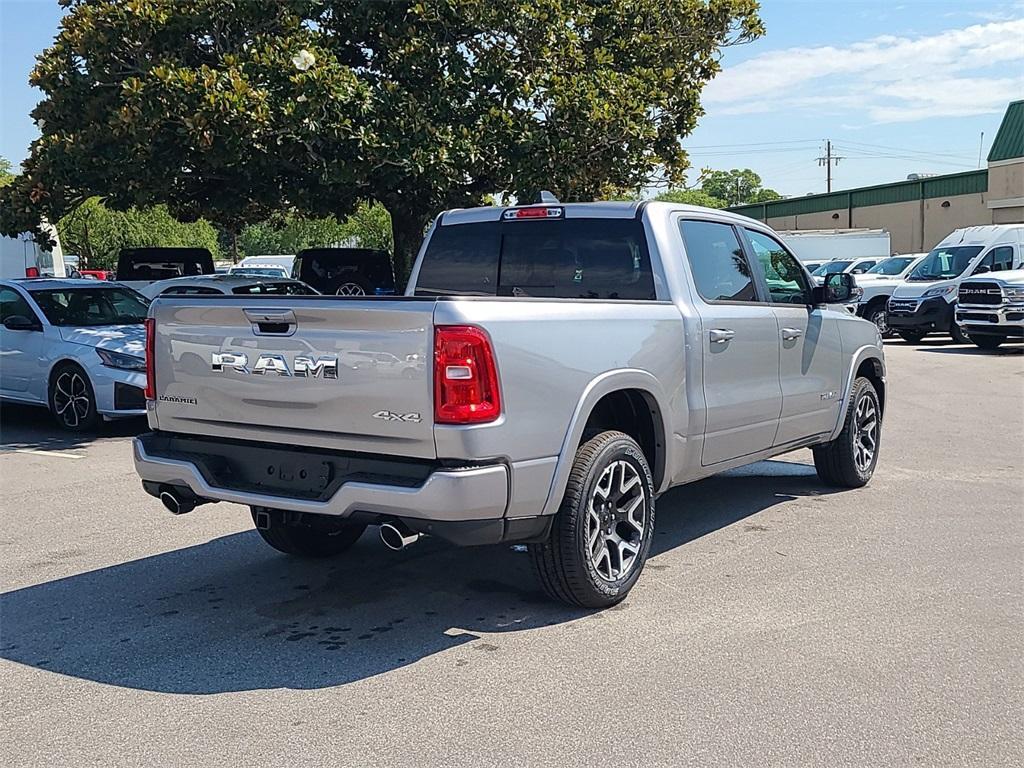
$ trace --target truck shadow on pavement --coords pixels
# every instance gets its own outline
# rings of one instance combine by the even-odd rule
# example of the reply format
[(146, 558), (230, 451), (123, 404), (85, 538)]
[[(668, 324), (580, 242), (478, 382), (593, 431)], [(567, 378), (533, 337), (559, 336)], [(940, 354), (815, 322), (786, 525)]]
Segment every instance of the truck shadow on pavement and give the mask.
[[(350, 552), (335, 561), (297, 561), (273, 552), (254, 531), (223, 536), (201, 544), (0, 594), (0, 657), (36, 668), (116, 686), (169, 693), (202, 694), (279, 688), (308, 689), (336, 686), (389, 672), (434, 654), (448, 653), (453, 668), (469, 663), (475, 654), (501, 652), (501, 634), (572, 622), (595, 612), (572, 609), (549, 601), (537, 588), (527, 555), (506, 546), (460, 549), (427, 539), (398, 554), (384, 549), (371, 528)], [(657, 556), (790, 499), (827, 494), (808, 465), (773, 460), (674, 490), (658, 501), (658, 529), (648, 567), (664, 569)], [(636, 595), (612, 610), (628, 610)]]
[(71, 450), (82, 447), (99, 439), (133, 436), (147, 430), (148, 426), (145, 417), (135, 417), (100, 423), (95, 432), (80, 434), (61, 429), (46, 408), (8, 403), (0, 404), (0, 450)]

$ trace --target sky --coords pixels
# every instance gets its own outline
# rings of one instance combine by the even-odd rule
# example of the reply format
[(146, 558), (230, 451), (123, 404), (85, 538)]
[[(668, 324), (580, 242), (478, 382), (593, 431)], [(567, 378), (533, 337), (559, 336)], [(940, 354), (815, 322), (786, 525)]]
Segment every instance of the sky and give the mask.
[[(826, 191), (826, 172), (818, 161), (830, 139), (839, 162), (833, 168), (833, 190), (903, 180), (909, 173), (950, 173), (977, 168), (987, 152), (1008, 102), (1024, 96), (1024, 0), (763, 0), (761, 14), (768, 31), (761, 40), (723, 50), (722, 73), (704, 89), (704, 115), (692, 135), (683, 140), (694, 166), (689, 182), (695, 182), (700, 169), (750, 168), (761, 175), (764, 185), (788, 196)], [(36, 55), (51, 43), (63, 12), (54, 0), (0, 0), (0, 155), (18, 164), (37, 134), (29, 113), (41, 95), (26, 83)]]

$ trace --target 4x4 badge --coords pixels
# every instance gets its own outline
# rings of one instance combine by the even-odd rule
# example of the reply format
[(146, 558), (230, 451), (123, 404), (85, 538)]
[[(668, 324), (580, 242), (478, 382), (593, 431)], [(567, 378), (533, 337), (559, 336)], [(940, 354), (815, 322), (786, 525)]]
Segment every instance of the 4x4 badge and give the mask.
[(382, 410), (373, 414), (373, 418), (387, 421), (398, 422), (406, 422), (417, 423), (421, 422), (421, 417), (420, 413), (414, 412), (402, 414), (393, 412), (389, 410)]

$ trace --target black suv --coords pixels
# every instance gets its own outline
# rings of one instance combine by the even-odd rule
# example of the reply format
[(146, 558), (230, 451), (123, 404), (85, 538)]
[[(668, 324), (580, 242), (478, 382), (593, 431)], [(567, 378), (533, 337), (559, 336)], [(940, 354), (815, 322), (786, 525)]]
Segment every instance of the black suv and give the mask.
[(386, 251), (355, 248), (313, 248), (304, 250), (297, 254), (293, 267), (292, 277), (308, 284), (323, 294), (360, 296), (367, 295), (389, 295), (395, 293), (395, 279), (390, 255)]

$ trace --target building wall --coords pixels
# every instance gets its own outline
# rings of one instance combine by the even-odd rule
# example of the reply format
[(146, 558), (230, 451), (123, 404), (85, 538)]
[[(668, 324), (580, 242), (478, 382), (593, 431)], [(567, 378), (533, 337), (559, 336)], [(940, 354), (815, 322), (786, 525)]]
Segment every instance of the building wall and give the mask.
[[(978, 194), (953, 197), (928, 199), (924, 201), (925, 211), (924, 219), (925, 225), (923, 251), (929, 250), (955, 229), (992, 223), (992, 215), (987, 206), (988, 194)], [(942, 207), (945, 202), (949, 203), (948, 207)]]
[(1024, 158), (1019, 161), (1008, 163), (993, 164), (989, 168), (988, 184), (989, 196), (992, 201), (1024, 197)]
[(852, 226), (883, 229), (890, 233), (890, 247), (894, 253), (915, 253), (924, 250), (921, 245), (921, 200), (882, 205), (877, 205), (854, 208)]

